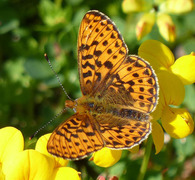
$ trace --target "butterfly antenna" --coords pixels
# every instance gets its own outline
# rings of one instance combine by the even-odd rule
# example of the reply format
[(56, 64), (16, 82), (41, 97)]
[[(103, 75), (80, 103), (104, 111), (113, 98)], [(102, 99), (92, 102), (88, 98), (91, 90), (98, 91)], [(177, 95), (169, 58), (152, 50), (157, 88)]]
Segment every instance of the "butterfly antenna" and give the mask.
[(35, 137), (38, 133), (46, 127), (59, 116), (62, 114), (64, 113), (62, 112), (65, 112), (67, 108), (65, 107), (62, 111), (57, 114), (49, 121), (40, 128), (30, 137), (29, 136), (29, 140), (30, 140)]
[(72, 100), (64, 88), (57, 74), (53, 68), (51, 62), (48, 57), (46, 53), (45, 52), (44, 56), (47, 61), (48, 62), (50, 67), (55, 75), (61, 87), (65, 94), (68, 98), (68, 99)]

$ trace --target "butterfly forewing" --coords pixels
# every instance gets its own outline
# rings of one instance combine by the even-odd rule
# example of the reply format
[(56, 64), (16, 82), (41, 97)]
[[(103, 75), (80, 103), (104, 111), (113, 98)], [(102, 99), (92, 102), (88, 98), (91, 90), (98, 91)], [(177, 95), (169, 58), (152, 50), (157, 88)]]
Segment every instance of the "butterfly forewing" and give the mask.
[(108, 74), (112, 74), (120, 65), (124, 59), (128, 52), (128, 50), (124, 42), (122, 37), (116, 27), (114, 23), (105, 15), (97, 11), (89, 11), (84, 17), (81, 23), (78, 39), (78, 60), (80, 79), (81, 90), (84, 95), (94, 92), (97, 87), (104, 81)]

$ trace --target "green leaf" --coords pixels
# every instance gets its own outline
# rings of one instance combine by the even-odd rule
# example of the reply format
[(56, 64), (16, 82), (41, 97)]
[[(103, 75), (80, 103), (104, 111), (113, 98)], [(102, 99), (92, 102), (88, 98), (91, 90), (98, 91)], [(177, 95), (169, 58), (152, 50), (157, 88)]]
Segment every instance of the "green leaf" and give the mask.
[(48, 64), (46, 60), (28, 59), (24, 64), (25, 69), (26, 71), (32, 78), (37, 79), (45, 79), (49, 77), (53, 76), (51, 72), (49, 66), (48, 68)]

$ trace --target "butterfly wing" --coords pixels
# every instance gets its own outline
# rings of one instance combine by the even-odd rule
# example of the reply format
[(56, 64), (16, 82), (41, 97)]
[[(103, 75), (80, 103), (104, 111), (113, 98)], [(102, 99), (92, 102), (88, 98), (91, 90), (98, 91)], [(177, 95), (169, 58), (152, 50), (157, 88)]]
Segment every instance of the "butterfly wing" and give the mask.
[(48, 142), (47, 147), (48, 152), (58, 157), (61, 157), (65, 159), (77, 160), (82, 159), (92, 153), (100, 149), (104, 146), (102, 138), (96, 128), (91, 122), (91, 120), (89, 116), (85, 115), (80, 115), (76, 113), (58, 127), (56, 129), (52, 134)]
[(83, 95), (86, 95), (94, 92), (97, 87), (109, 77), (120, 65), (124, 60), (127, 55), (128, 50), (125, 44), (121, 35), (117, 29), (115, 25), (107, 16), (100, 12), (96, 11), (90, 11), (86, 13), (81, 23), (79, 32), (78, 41), (78, 63), (80, 79), (80, 84)]
[[(139, 144), (147, 138), (151, 131), (151, 123), (147, 121), (138, 121), (132, 120), (127, 123), (123, 124), (119, 126), (111, 126), (107, 124), (101, 124), (100, 127), (100, 131), (103, 138), (104, 142), (106, 145), (106, 147), (116, 149), (128, 149), (133, 147)], [(112, 120), (115, 121), (120, 121), (120, 118), (116, 117), (112, 117)]]
[(127, 108), (133, 109), (145, 113), (151, 113), (155, 108), (157, 104), (158, 98), (158, 92), (159, 90), (157, 77), (154, 72), (151, 66), (145, 61), (141, 58), (137, 56), (129, 55), (117, 70), (108, 78), (107, 82), (102, 85), (97, 91), (101, 96), (97, 96), (100, 98), (108, 99), (107, 102), (109, 102), (109, 100), (114, 101), (114, 98), (116, 98), (116, 104), (123, 105)]
[[(130, 148), (142, 142), (148, 136), (151, 131), (151, 125), (149, 115), (156, 107), (158, 96), (158, 85), (156, 76), (150, 65), (142, 59), (136, 56), (128, 56), (128, 50), (121, 36), (114, 23), (105, 15), (97, 11), (89, 11), (82, 20), (79, 32), (78, 45), (78, 61), (81, 89), (86, 106), (81, 107), (76, 114), (60, 125), (52, 134), (48, 142), (47, 148), (50, 153), (66, 159), (76, 160), (81, 159), (93, 152), (98, 150), (105, 146), (110, 148), (121, 149)], [(84, 113), (94, 106), (96, 104), (94, 111), (100, 111), (94, 116), (88, 115), (94, 112), (92, 108), (89, 113)], [(94, 100), (88, 103), (88, 97)], [(80, 110), (84, 110), (81, 115)]]
[(151, 125), (149, 113), (151, 113), (155, 108), (157, 104), (158, 98), (158, 84), (156, 76), (153, 70), (150, 65), (141, 58), (136, 56), (128, 56), (118, 69), (108, 78), (107, 82), (102, 85), (101, 88), (97, 89), (98, 94), (96, 98), (99, 98), (99, 102), (103, 99), (108, 105), (112, 104), (112, 109), (102, 113), (96, 116), (96, 120), (99, 124), (100, 128), (100, 132), (107, 147), (117, 149), (124, 149), (131, 148), (139, 144), (146, 139), (151, 132)]
[[(122, 37), (113, 22), (105, 15), (96, 11), (89, 11), (84, 17), (80, 27), (78, 43), (78, 59), (80, 79), (81, 88), (84, 95), (89, 95), (95, 98), (97, 102), (100, 102), (105, 109), (107, 108), (106, 112), (100, 112), (95, 118), (94, 124), (95, 123), (99, 124), (99, 131), (107, 147), (120, 149), (132, 147), (140, 143), (147, 138), (151, 131), (151, 126), (149, 114), (155, 109), (158, 99), (158, 84), (156, 76), (151, 66), (141, 58), (136, 56), (127, 56), (128, 50)], [(122, 114), (127, 112), (130, 113), (128, 117)], [(140, 112), (145, 115), (139, 115)]]
[[(128, 50), (124, 41), (116, 26), (107, 16), (100, 12), (96, 11), (89, 11), (84, 17), (81, 23), (78, 39), (78, 63), (81, 89), (83, 94), (92, 96), (106, 98), (103, 96), (109, 96), (108, 101), (115, 101), (116, 96), (118, 104), (124, 104), (143, 112), (150, 113), (155, 109), (158, 97), (158, 85), (156, 76), (150, 65), (141, 58), (136, 56), (128, 56)], [(116, 91), (115, 96), (111, 98), (110, 91), (111, 89)]]
[(139, 144), (146, 139), (151, 132), (151, 124), (149, 120), (150, 118), (148, 115), (144, 114), (137, 114), (131, 110), (127, 111), (126, 110), (122, 112), (121, 109), (116, 109), (115, 108), (114, 113), (102, 113), (101, 115), (97, 115), (97, 116), (93, 118), (98, 122), (99, 126), (98, 130), (101, 135), (105, 145), (107, 147), (115, 149), (128, 149), (133, 147), (134, 146)]

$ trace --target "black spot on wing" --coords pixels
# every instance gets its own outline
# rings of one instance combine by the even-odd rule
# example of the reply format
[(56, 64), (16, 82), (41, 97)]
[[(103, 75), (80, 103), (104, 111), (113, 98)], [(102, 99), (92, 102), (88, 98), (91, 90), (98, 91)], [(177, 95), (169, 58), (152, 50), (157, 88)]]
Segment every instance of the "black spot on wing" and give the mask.
[(98, 57), (102, 54), (102, 51), (98, 50), (99, 51), (94, 51), (94, 55)]
[(101, 67), (102, 65), (101, 61), (95, 60), (95, 65), (96, 63), (97, 67)]
[(84, 60), (91, 59), (93, 58), (93, 55), (89, 54), (85, 56), (82, 56), (83, 61)]
[(150, 75), (149, 70), (147, 69), (142, 73), (145, 75)]
[(106, 40), (102, 43), (104, 47), (105, 46), (108, 45), (108, 41)]
[(101, 79), (101, 73), (97, 72), (95, 74), (97, 77), (97, 81), (100, 81)]
[(84, 78), (92, 76), (92, 72), (89, 70), (88, 72), (84, 73), (83, 72), (83, 76)]
[(95, 68), (95, 66), (89, 63), (89, 61), (86, 62), (86, 63), (81, 66), (85, 69), (86, 67), (90, 67), (93, 71)]
[(94, 41), (90, 44), (92, 45), (90, 46), (97, 45), (100, 43), (98, 41)]
[(105, 67), (109, 69), (110, 69), (114, 66), (113, 65), (110, 61), (106, 61), (104, 64)]

